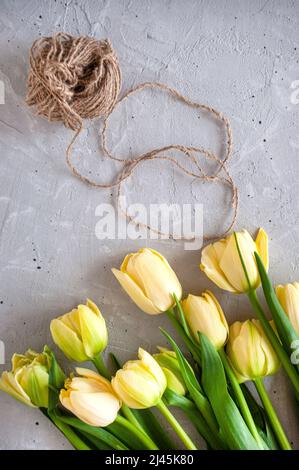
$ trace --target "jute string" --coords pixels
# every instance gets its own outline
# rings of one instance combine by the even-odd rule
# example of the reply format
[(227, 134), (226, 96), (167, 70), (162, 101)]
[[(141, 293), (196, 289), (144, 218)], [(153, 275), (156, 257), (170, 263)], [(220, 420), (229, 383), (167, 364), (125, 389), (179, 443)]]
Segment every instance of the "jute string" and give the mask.
[[(131, 223), (149, 230), (162, 237), (191, 240), (192, 236), (174, 237), (137, 220), (128, 213), (127, 208), (121, 204), (124, 182), (132, 176), (138, 166), (151, 160), (162, 160), (175, 166), (186, 175), (196, 180), (224, 184), (229, 187), (231, 194), (232, 219), (222, 234), (203, 235), (206, 240), (226, 235), (233, 227), (237, 219), (238, 207), (238, 190), (227, 168), (227, 164), (232, 155), (233, 142), (231, 125), (228, 118), (211, 106), (193, 101), (181, 94), (175, 89), (159, 82), (145, 82), (131, 89), (118, 99), (121, 86), (121, 73), (117, 56), (108, 40), (98, 40), (88, 37), (73, 37), (64, 33), (59, 33), (51, 37), (44, 37), (37, 40), (32, 45), (29, 58), (30, 62), (26, 102), (31, 106), (35, 106), (36, 112), (50, 121), (62, 121), (65, 126), (75, 131), (74, 135), (66, 151), (66, 162), (72, 173), (82, 181), (96, 188), (117, 188), (117, 201), (119, 209)], [(212, 152), (200, 146), (187, 146), (174, 144), (154, 149), (130, 159), (113, 155), (109, 149), (107, 141), (107, 133), (111, 116), (116, 108), (130, 96), (149, 88), (168, 93), (186, 105), (209, 113), (223, 125), (226, 135), (226, 145), (224, 157), (218, 157)], [(106, 157), (121, 164), (122, 168), (115, 180), (109, 183), (99, 183), (81, 173), (73, 164), (71, 152), (75, 141), (83, 128), (83, 119), (92, 118), (103, 116), (103, 125), (100, 132), (101, 146)], [(199, 163), (198, 154), (216, 164), (216, 169), (213, 174), (208, 174)], [(173, 150), (192, 163), (194, 170), (188, 168), (174, 157), (167, 153)]]

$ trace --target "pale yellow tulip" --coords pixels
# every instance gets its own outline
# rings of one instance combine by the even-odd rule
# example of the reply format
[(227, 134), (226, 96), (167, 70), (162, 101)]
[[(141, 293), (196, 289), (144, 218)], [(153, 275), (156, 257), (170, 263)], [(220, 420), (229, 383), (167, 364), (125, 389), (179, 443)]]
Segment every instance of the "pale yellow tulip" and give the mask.
[(292, 285), (291, 283), (284, 285), (278, 285), (276, 288), (276, 293), (280, 303), (289, 318), (291, 323), (293, 327), (299, 336), (299, 283), (295, 281)]
[(204, 333), (218, 350), (225, 345), (228, 337), (228, 327), (225, 316), (221, 307), (215, 296), (210, 291), (206, 291), (201, 296), (197, 296), (189, 294), (187, 298), (182, 301), (182, 306), (186, 320), (195, 340), (199, 341), (198, 332)]
[(261, 258), (266, 269), (268, 269), (268, 238), (266, 233), (263, 229), (259, 229), (255, 242), (246, 230), (236, 233), (239, 247), (248, 275), (250, 286), (248, 285), (248, 281), (243, 269), (234, 234), (232, 234), (226, 238), (209, 245), (203, 249), (202, 254), (200, 267), (211, 280), (219, 287), (225, 290), (235, 293), (242, 293), (247, 292), (251, 289), (256, 289), (260, 283), (260, 279), (254, 253), (257, 252)]
[(75, 309), (68, 313), (51, 321), (50, 328), (53, 340), (55, 343), (69, 359), (79, 362), (84, 362), (94, 358), (106, 348), (108, 340), (108, 335), (105, 320), (95, 303), (88, 299), (86, 305), (80, 305)]
[(183, 396), (187, 393), (187, 388), (181, 373), (178, 361), (175, 352), (164, 348), (157, 348), (161, 351), (158, 353), (153, 355), (154, 359), (156, 360), (162, 369), (167, 381), (167, 388), (173, 391), (179, 395)]
[(25, 354), (26, 355), (16, 354), (12, 357), (12, 371), (4, 371), (0, 379), (0, 389), (28, 406), (46, 408), (48, 405), (48, 388), (50, 361), (50, 358), (47, 352), (38, 353), (32, 350), (28, 350)]
[[(276, 354), (264, 332), (258, 320), (253, 319), (242, 322), (236, 322), (231, 325), (229, 329), (229, 339), (227, 345), (226, 351), (233, 367), (239, 376), (239, 382), (246, 381), (275, 374), (278, 370), (280, 366), (280, 362)], [(271, 321), (272, 328), (273, 325)]]
[(114, 422), (121, 406), (121, 402), (114, 392), (110, 382), (95, 372), (82, 368), (77, 368), (76, 370), (80, 377), (73, 377), (67, 380), (65, 384), (66, 389), (60, 390), (60, 401), (62, 405), (76, 416), (82, 421), (92, 426), (100, 427), (104, 427)]
[(156, 251), (148, 248), (144, 248), (133, 254), (128, 254), (125, 258), (121, 266), (120, 271), (114, 268), (111, 270), (123, 288), (140, 309), (149, 314), (158, 314), (164, 312), (174, 305), (173, 293), (180, 299), (182, 295), (182, 288), (176, 275), (164, 257)]
[(124, 365), (122, 369), (118, 370), (111, 382), (115, 392), (124, 403), (131, 408), (136, 409), (145, 409), (156, 405), (160, 400), (166, 388), (167, 384), (166, 378), (161, 368), (156, 360), (151, 355), (141, 348), (139, 348), (138, 353), (139, 360), (129, 361)]

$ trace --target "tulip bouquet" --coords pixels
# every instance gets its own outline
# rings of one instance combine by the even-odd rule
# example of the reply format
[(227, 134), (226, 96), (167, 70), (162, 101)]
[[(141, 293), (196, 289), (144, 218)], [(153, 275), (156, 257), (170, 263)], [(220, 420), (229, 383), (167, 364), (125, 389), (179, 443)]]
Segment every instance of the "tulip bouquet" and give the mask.
[[(97, 371), (78, 366), (68, 378), (57, 361), (54, 353), (47, 345), (41, 353), (29, 350), (23, 355), (14, 353), (11, 371), (3, 372), (0, 382), (0, 389), (27, 405), (39, 408), (78, 450), (139, 450), (176, 449), (177, 445), (164, 429), (162, 418), (168, 422), (186, 449), (195, 450), (200, 446), (191, 439), (172, 412), (173, 407), (181, 409), (205, 442), (208, 450), (291, 450), (291, 446), (264, 385), (263, 378), (275, 374), (282, 364), (299, 398), (299, 369), (294, 348), (299, 345), (299, 284), (280, 285), (274, 290), (268, 276), (268, 242), (266, 233), (260, 229), (255, 242), (245, 230), (203, 248), (200, 267), (217, 286), (235, 294), (247, 294), (257, 318), (229, 325), (220, 304), (211, 291), (183, 297), (181, 284), (167, 261), (159, 252), (146, 248), (126, 256), (119, 270), (112, 270), (119, 283), (141, 310), (150, 315), (166, 313), (184, 343), (184, 353), (176, 340), (166, 330), (160, 329), (172, 349), (159, 348), (153, 356), (140, 347), (137, 358), (122, 365), (116, 356), (111, 354), (114, 370), (109, 372), (101, 356), (108, 343), (108, 334), (104, 317), (95, 303), (90, 300), (70, 312), (52, 320), (50, 326), (53, 341), (69, 360), (81, 363), (92, 362)], [(267, 318), (256, 292), (261, 283), (272, 318), (271, 322)], [(247, 386), (247, 382), (253, 382), (257, 392), (255, 397)]]

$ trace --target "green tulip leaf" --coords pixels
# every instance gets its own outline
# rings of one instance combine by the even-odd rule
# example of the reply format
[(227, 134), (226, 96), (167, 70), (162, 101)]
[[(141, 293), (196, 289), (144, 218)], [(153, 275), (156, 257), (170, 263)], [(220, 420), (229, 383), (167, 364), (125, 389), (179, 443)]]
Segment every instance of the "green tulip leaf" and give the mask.
[(53, 411), (52, 414), (61, 421), (66, 424), (78, 430), (94, 437), (98, 439), (109, 446), (115, 450), (128, 450), (128, 447), (117, 437), (106, 429), (110, 427), (102, 428), (91, 426), (81, 421), (77, 418), (70, 416), (66, 416), (61, 413), (57, 411)]
[(179, 395), (173, 391), (167, 388), (162, 398), (166, 401), (167, 406), (174, 406), (180, 408), (188, 417), (204, 440), (205, 440), (209, 448), (213, 450), (220, 450), (226, 448), (225, 444), (220, 439), (219, 435), (212, 432), (201, 414), (198, 410), (193, 401), (183, 396)]
[(291, 345), (295, 341), (299, 341), (299, 336), (296, 332), (293, 326), (284, 310), (281, 305), (277, 297), (269, 277), (261, 259), (259, 255), (255, 251), (255, 256), (261, 280), (262, 286), (266, 301), (270, 310), (280, 338), (283, 344), (286, 351), (290, 354), (293, 352)]
[(221, 435), (231, 450), (258, 450), (259, 448), (257, 443), (250, 432), (243, 419), (237, 406), (229, 394), (226, 378), (222, 362), (216, 349), (204, 334), (199, 333), (199, 337), (201, 342), (202, 358), (202, 382), (204, 390), (210, 402), (220, 427)]
[(160, 328), (161, 331), (168, 340), (176, 354), (180, 367), (181, 373), (187, 388), (193, 400), (197, 407), (204, 417), (206, 421), (214, 432), (218, 433), (218, 425), (214, 415), (214, 413), (209, 402), (203, 393), (201, 386), (196, 377), (194, 373), (192, 368), (171, 336), (164, 330)]
[(180, 302), (177, 297), (175, 293), (173, 295), (176, 305), (179, 315), (180, 320), (185, 333), (188, 338), (193, 342), (192, 337), (188, 327), (184, 313)]
[(135, 433), (134, 434), (128, 429), (120, 423), (115, 421), (115, 422), (106, 427), (107, 430), (117, 438), (122, 440), (126, 446), (130, 449), (135, 450), (143, 450), (145, 449), (143, 441), (137, 437)]
[(91, 450), (113, 450), (113, 448), (104, 442), (93, 436), (82, 431), (81, 432), (77, 430), (77, 434), (88, 444), (86, 445), (91, 445), (93, 449)]

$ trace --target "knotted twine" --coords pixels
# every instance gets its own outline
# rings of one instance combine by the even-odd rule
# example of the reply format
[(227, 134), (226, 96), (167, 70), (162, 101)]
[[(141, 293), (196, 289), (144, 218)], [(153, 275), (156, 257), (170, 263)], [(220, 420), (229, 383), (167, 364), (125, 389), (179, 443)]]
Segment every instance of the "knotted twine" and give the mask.
[[(98, 40), (88, 37), (73, 37), (64, 33), (58, 33), (54, 36), (40, 38), (33, 43), (29, 54), (30, 66), (28, 79), (26, 103), (30, 106), (34, 106), (37, 114), (46, 118), (50, 121), (62, 121), (65, 126), (76, 131), (66, 151), (66, 162), (72, 173), (82, 181), (96, 188), (117, 188), (117, 198), (119, 209), (131, 223), (165, 237), (192, 241), (192, 236), (175, 236), (171, 233), (166, 234), (137, 220), (128, 213), (127, 208), (122, 206), (121, 197), (124, 182), (131, 176), (139, 165), (150, 160), (163, 160), (176, 166), (185, 174), (194, 179), (209, 182), (218, 182), (228, 185), (231, 191), (232, 220), (226, 230), (221, 234), (215, 234), (202, 237), (206, 240), (225, 236), (233, 227), (237, 219), (238, 205), (238, 190), (227, 168), (227, 164), (232, 155), (232, 130), (228, 119), (213, 107), (193, 101), (181, 94), (175, 89), (159, 82), (145, 82), (131, 89), (118, 99), (121, 86), (121, 73), (118, 60), (109, 40)], [(224, 158), (218, 157), (212, 152), (200, 146), (187, 146), (176, 144), (154, 149), (131, 159), (118, 157), (112, 154), (109, 149), (106, 136), (110, 117), (117, 106), (134, 94), (148, 88), (155, 89), (169, 93), (176, 99), (193, 108), (202, 110), (209, 113), (224, 126), (226, 134), (226, 146)], [(103, 116), (103, 124), (100, 134), (102, 151), (107, 158), (122, 164), (122, 168), (113, 182), (105, 184), (97, 182), (82, 174), (72, 163), (71, 152), (74, 143), (83, 128), (83, 119), (92, 118)], [(213, 175), (207, 174), (199, 164), (197, 154), (203, 155), (206, 159), (216, 162), (217, 167)], [(167, 154), (171, 150), (176, 151), (193, 163), (194, 171), (188, 169), (174, 157)]]

